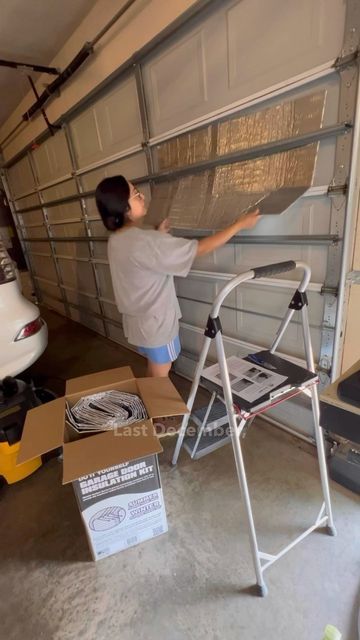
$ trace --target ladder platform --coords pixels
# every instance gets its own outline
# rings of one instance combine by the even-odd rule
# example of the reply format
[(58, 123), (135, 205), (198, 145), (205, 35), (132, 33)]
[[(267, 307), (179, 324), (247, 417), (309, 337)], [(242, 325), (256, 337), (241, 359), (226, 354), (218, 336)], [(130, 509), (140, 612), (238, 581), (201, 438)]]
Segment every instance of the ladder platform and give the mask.
[[(254, 365), (255, 369), (259, 367), (264, 370), (269, 370), (269, 377), (272, 372), (284, 377), (286, 381), (282, 383), (277, 387), (265, 393), (259, 398), (252, 402), (242, 397), (242, 379), (235, 383), (231, 380), (231, 390), (233, 397), (233, 401), (244, 415), (255, 415), (264, 411), (279, 403), (287, 400), (294, 395), (301, 392), (308, 387), (318, 382), (318, 378), (317, 374), (290, 361), (274, 354), (269, 350), (264, 350), (249, 355), (242, 360)], [(220, 374), (214, 376), (214, 369), (215, 365), (203, 370), (200, 380), (201, 384), (210, 391), (222, 394), (223, 390)], [(207, 371), (211, 376), (211, 380), (207, 375)], [(219, 377), (219, 383), (214, 382)]]

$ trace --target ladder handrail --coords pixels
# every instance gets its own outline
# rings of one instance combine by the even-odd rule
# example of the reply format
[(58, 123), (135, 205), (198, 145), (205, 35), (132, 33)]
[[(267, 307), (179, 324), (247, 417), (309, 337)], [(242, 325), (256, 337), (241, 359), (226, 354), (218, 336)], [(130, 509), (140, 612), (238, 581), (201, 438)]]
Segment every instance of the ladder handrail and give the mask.
[(298, 289), (301, 293), (305, 292), (311, 277), (311, 269), (307, 264), (300, 261), (287, 261), (261, 267), (255, 267), (255, 268), (240, 274), (235, 277), (227, 283), (224, 286), (216, 297), (212, 305), (210, 313), (210, 318), (216, 318), (225, 299), (231, 292), (231, 291), (242, 283), (252, 279), (263, 277), (267, 275), (274, 275), (294, 270), (299, 268), (303, 270), (303, 275), (300, 283)]

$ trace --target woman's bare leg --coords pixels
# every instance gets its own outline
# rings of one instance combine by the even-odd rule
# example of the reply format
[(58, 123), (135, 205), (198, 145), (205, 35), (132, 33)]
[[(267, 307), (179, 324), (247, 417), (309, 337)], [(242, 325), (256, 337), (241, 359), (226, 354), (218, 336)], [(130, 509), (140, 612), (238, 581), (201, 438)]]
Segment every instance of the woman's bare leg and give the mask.
[(170, 362), (162, 364), (155, 363), (148, 360), (147, 363), (147, 376), (150, 377), (167, 377), (171, 368), (172, 362)]
[[(157, 418), (154, 422), (155, 431), (159, 438), (166, 436), (173, 436), (177, 434), (181, 424), (181, 417), (177, 416), (173, 416), (169, 417), (163, 417)], [(147, 376), (152, 377), (167, 377), (171, 368), (172, 362), (170, 362), (163, 364), (158, 364), (148, 360)]]

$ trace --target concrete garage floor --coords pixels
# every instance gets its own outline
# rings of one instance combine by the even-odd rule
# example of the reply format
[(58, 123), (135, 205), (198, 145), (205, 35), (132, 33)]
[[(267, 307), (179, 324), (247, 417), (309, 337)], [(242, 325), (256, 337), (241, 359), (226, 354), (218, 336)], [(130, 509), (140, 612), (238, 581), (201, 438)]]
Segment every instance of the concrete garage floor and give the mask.
[[(356, 640), (359, 599), (360, 511), (358, 497), (333, 482), (331, 488), (338, 538), (315, 533), (268, 570), (269, 595), (264, 599), (251, 596), (250, 590), (254, 577), (231, 448), (226, 447), (197, 462), (192, 462), (184, 451), (175, 470), (169, 466), (174, 443), (169, 441), (160, 460), (169, 526), (168, 534), (96, 563), (92, 563), (71, 486), (61, 486), (61, 463), (53, 458), (31, 477), (1, 491), (1, 515), (0, 545), (2, 560), (0, 579), (0, 637), (11, 640), (43, 638), (47, 640), (183, 640), (191, 639), (232, 640), (321, 640), (325, 624), (332, 623), (342, 631), (344, 640)], [(260, 422), (249, 430), (245, 443), (245, 454), (256, 520), (262, 549), (272, 553), (313, 521), (321, 504), (316, 460), (309, 449), (284, 433)], [(141, 357), (52, 312), (44, 312), (50, 328), (49, 349), (31, 370), (38, 382), (62, 394), (65, 378), (130, 363), (137, 375), (143, 375), (144, 363)]]

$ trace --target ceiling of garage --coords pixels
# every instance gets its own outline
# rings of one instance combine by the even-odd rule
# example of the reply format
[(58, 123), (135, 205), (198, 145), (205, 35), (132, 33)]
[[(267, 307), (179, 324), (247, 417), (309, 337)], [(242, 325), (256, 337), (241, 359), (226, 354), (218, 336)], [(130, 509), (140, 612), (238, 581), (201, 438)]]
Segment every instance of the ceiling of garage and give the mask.
[[(0, 26), (0, 58), (4, 59), (37, 64), (48, 65), (95, 3), (97, 0), (62, 0), (58, 2), (45, 0), (0, 0), (1, 17)], [(25, 74), (18, 70), (0, 67), (0, 127), (29, 90), (29, 82)], [(83, 43), (79, 41), (79, 50)], [(35, 80), (38, 74), (32, 74)], [(49, 76), (49, 82), (55, 77)]]

